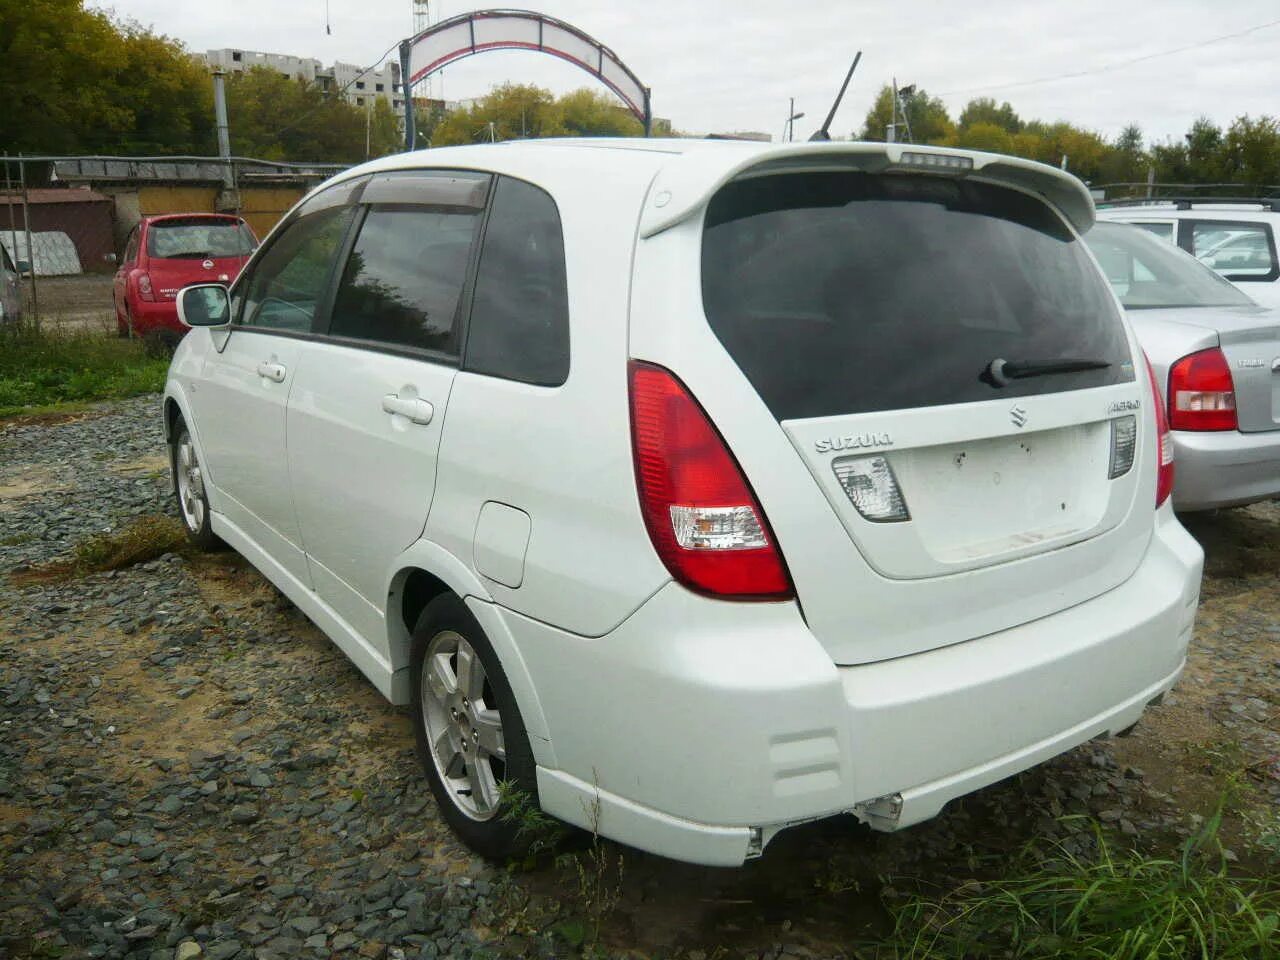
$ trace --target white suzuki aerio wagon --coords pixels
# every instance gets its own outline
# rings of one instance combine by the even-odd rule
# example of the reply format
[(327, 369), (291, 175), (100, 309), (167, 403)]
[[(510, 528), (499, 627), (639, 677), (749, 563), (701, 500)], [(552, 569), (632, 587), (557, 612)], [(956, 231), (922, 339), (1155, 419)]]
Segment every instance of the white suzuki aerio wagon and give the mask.
[(502, 857), (522, 843), (504, 808), (518, 787), (554, 816), (648, 851), (703, 864), (740, 865), (787, 825), (849, 811), (876, 829), (897, 829), (936, 815), (948, 801), (1134, 722), (1183, 669), (1197, 605), (1203, 553), (1171, 513), (1172, 449), (1147, 364), (1080, 235), (1094, 220), (1088, 190), (1062, 171), (1013, 158), (905, 145), (593, 140), (516, 143), (430, 150), (387, 158), (347, 171), (308, 195), (273, 231), (232, 287), (187, 287), (179, 302), (190, 331), (174, 355), (163, 406), (181, 512), (197, 543), (223, 541), (244, 555), (323, 629), (389, 699), (410, 705), (422, 762), (445, 819), (477, 851)]

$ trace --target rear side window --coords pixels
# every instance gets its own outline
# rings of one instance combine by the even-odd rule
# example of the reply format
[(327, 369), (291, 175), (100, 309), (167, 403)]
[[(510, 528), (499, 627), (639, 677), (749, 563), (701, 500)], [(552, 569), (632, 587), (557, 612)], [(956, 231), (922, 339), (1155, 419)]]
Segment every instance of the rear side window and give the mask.
[(1197, 262), (1184, 251), (1128, 224), (1098, 222), (1085, 237), (1113, 289), (1126, 309), (1167, 307), (1251, 306), (1253, 301), (1235, 286)]
[[(1124, 329), (1105, 283), (1079, 241), (1046, 204), (1020, 192), (975, 181), (833, 172), (770, 176), (729, 183), (711, 200), (706, 218), (702, 255), (702, 297), (710, 326), (779, 420), (933, 406), (1081, 389), (1134, 380), (1134, 372)], [(1018, 379), (998, 389), (985, 374), (993, 361), (1045, 361), (1065, 358), (1103, 360), (1107, 368)]]
[(1276, 279), (1280, 272), (1277, 268), (1276, 251), (1270, 229), (1266, 224), (1239, 222), (1196, 222), (1191, 223), (1191, 252), (1204, 264), (1229, 279), (1247, 281), (1267, 281)]
[(467, 269), (480, 218), (477, 209), (436, 209), (426, 206), (408, 204), (397, 206), (376, 206), (369, 209), (345, 268), (332, 311), (330, 335), (456, 355), (458, 350), (458, 309), (466, 279)]
[(483, 243), (469, 325), (465, 369), (538, 385), (564, 384), (569, 371), (569, 329), (565, 261), (561, 223), (555, 203), (546, 192), (522, 181), (503, 178), (498, 185)]
[(248, 256), (254, 249), (254, 238), (246, 225), (239, 221), (217, 218), (192, 218), (184, 220), (166, 220), (151, 224), (148, 233), (148, 255), (154, 258), (167, 259), (210, 259)]

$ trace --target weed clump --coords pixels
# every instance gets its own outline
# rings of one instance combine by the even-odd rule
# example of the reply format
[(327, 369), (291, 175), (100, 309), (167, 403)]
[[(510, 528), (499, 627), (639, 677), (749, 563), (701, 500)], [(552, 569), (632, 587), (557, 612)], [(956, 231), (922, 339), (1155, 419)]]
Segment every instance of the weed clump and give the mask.
[(1177, 859), (1151, 859), (1136, 850), (1116, 850), (1095, 824), (1096, 855), (1080, 857), (1058, 842), (1030, 845), (1015, 861), (1007, 876), (992, 881), (967, 883), (938, 898), (917, 892), (892, 909), (895, 919), (891, 956), (902, 959), (1004, 957), (1022, 960), (1077, 960), (1084, 957), (1111, 960), (1259, 960), (1280, 955), (1280, 887), (1262, 880), (1232, 876), (1217, 836), (1222, 815), (1215, 815), (1184, 845)]
[(124, 568), (149, 561), (170, 553), (185, 553), (190, 549), (183, 525), (175, 517), (153, 514), (135, 518), (115, 530), (95, 535), (76, 545), (71, 557), (13, 574), (17, 582), (33, 582), (55, 580)]

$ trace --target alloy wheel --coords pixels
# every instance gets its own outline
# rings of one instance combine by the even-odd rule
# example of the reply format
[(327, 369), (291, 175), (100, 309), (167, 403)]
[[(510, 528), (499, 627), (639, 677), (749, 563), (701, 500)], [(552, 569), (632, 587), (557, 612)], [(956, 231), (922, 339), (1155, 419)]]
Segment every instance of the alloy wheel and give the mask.
[(423, 719), (434, 767), (455, 806), (474, 821), (492, 820), (501, 802), (500, 787), (505, 777), (506, 755), (502, 720), (493, 691), (479, 656), (465, 637), (455, 631), (445, 630), (435, 635), (428, 645), (419, 680)]

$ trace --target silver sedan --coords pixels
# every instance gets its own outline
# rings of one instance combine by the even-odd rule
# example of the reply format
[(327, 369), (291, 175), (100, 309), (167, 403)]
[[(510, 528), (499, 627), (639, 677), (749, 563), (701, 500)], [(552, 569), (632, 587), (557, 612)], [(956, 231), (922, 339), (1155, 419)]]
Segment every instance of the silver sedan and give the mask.
[(1280, 313), (1263, 308), (1193, 257), (1132, 225), (1098, 222), (1085, 237), (1123, 305), (1164, 391), (1175, 448), (1174, 507), (1183, 512), (1247, 504), (1280, 496)]

